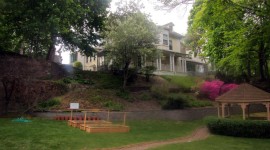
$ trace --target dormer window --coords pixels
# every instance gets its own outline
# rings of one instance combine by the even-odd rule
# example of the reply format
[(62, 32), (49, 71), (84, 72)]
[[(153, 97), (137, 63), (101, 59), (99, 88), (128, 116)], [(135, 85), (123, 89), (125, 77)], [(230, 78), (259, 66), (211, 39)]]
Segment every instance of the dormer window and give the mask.
[(163, 34), (163, 45), (168, 45), (168, 35), (167, 34)]

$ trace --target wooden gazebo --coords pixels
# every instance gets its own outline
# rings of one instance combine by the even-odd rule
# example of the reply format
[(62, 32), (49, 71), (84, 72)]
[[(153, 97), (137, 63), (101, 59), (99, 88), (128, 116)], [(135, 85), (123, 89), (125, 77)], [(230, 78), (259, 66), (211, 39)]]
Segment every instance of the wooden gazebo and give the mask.
[[(233, 104), (240, 105), (242, 110), (244, 121), (246, 118), (246, 112), (249, 110), (247, 110), (251, 104), (262, 104), (266, 107), (267, 111), (267, 120), (270, 121), (270, 114), (269, 110), (270, 98), (270, 93), (268, 93), (249, 84), (245, 83), (244, 83), (224, 94), (215, 99), (218, 104), (218, 117), (220, 117), (224, 118), (225, 116), (225, 110), (226, 106), (228, 108)], [(229, 110), (228, 113), (229, 115)]]

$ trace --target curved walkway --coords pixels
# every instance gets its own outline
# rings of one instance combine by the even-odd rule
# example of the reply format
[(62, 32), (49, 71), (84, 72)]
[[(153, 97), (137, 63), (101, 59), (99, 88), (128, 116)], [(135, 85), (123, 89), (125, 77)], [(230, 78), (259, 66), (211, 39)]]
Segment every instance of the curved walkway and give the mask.
[(207, 128), (208, 127), (202, 127), (197, 129), (189, 135), (187, 136), (173, 139), (162, 141), (145, 142), (136, 144), (129, 145), (121, 147), (112, 148), (104, 149), (99, 149), (102, 150), (146, 150), (146, 149), (158, 147), (170, 144), (174, 144), (179, 143), (189, 142), (206, 139), (210, 134)]

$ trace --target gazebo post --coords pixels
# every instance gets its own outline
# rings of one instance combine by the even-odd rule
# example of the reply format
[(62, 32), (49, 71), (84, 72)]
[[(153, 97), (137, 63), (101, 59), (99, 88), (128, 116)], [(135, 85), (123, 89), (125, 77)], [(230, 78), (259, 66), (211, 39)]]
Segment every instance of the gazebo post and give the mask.
[(225, 109), (226, 103), (222, 103), (222, 118), (226, 117), (225, 116)]
[(219, 102), (217, 106), (218, 112), (218, 118), (220, 118), (220, 104)]
[(240, 104), (242, 109), (243, 115), (243, 120), (247, 119), (246, 118), (245, 116), (246, 112), (245, 112), (247, 104), (246, 103), (242, 103)]
[(264, 103), (265, 107), (266, 105), (267, 111), (267, 120), (270, 121), (270, 113), (269, 115), (270, 112), (269, 107), (269, 103)]
[(227, 111), (229, 118), (230, 116), (230, 104), (228, 104)]
[(247, 105), (247, 116), (249, 119), (250, 115), (250, 105)]

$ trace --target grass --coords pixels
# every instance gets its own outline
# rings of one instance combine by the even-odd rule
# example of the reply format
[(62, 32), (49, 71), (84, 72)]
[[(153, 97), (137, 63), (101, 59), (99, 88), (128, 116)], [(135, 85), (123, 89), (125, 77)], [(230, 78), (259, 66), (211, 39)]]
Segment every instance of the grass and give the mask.
[(178, 86), (184, 90), (185, 90), (189, 91), (192, 87), (196, 86), (199, 81), (203, 79), (197, 78), (199, 77), (185, 76), (177, 76), (163, 75), (165, 76), (161, 76), (165, 79), (171, 83), (172, 83)]
[(203, 121), (182, 122), (172, 121), (132, 121), (127, 123), (131, 127), (131, 131), (128, 133), (112, 133), (90, 134), (80, 130), (76, 128), (69, 127), (66, 122), (50, 120), (38, 118), (33, 118), (31, 123), (20, 123), (12, 122), (11, 119), (0, 119), (0, 134), (1, 132), (0, 141), (1, 149), (6, 149), (13, 150), (17, 149), (24, 150), (34, 150), (38, 149), (40, 150), (53, 149), (66, 150), (89, 149), (104, 148), (121, 146), (125, 145), (130, 144), (148, 141), (159, 140), (164, 140), (187, 135), (193, 131), (196, 128), (203, 125)]
[(270, 139), (260, 139), (242, 138), (230, 137), (213, 135), (206, 139), (201, 141), (197, 141), (188, 143), (177, 144), (173, 144), (152, 149), (150, 150), (180, 150), (178, 149), (185, 150), (193, 150), (197, 149), (204, 150), (255, 150), (253, 149), (261, 150), (265, 150), (269, 149), (270, 145)]

